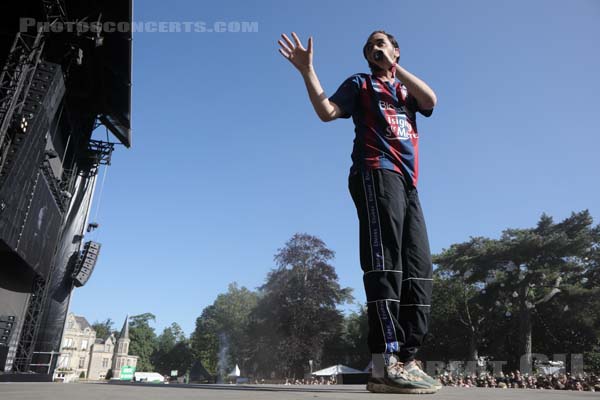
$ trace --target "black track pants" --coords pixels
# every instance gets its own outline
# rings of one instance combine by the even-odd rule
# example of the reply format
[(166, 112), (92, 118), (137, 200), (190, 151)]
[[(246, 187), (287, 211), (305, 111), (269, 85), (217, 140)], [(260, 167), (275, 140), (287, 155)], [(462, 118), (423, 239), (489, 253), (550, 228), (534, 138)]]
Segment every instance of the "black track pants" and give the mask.
[(378, 169), (355, 173), (349, 177), (349, 189), (358, 212), (360, 239), (360, 259), (368, 307), (369, 331), (369, 346), (372, 353), (396, 353), (403, 363), (413, 359), (428, 330), (432, 284), (432, 263), (425, 223), (416, 188), (405, 187), (404, 180), (400, 174), (384, 169)]

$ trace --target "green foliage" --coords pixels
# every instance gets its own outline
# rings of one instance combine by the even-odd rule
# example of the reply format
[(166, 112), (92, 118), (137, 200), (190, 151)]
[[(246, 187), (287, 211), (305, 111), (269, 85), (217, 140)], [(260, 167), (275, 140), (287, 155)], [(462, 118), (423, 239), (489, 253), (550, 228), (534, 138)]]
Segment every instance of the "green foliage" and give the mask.
[[(591, 216), (587, 210), (572, 215), (559, 223), (554, 223), (550, 216), (542, 215), (536, 227), (527, 229), (506, 229), (499, 239), (472, 238), (467, 242), (455, 244), (433, 258), (437, 265), (432, 312), (432, 340), (441, 352), (440, 341), (454, 350), (445, 352), (444, 356), (457, 357), (457, 352), (467, 356), (480, 350), (499, 359), (517, 360), (521, 354), (530, 355), (532, 351), (548, 354), (584, 351), (597, 343), (599, 330), (597, 283), (599, 279), (600, 226), (593, 227)], [(468, 350), (459, 343), (453, 343), (453, 337), (460, 337), (471, 345)]]
[(587, 367), (586, 369), (591, 372), (593, 372), (597, 374), (600, 373), (600, 351), (592, 351), (584, 353), (584, 361)]
[(345, 317), (339, 331), (330, 337), (324, 344), (323, 355), (319, 368), (325, 367), (341, 363), (356, 369), (362, 370), (368, 365), (371, 360), (371, 354), (368, 345), (368, 320), (366, 307), (360, 307), (358, 312), (352, 312)]
[(231, 283), (226, 294), (220, 294), (212, 305), (205, 308), (196, 322), (196, 328), (192, 336), (191, 345), (195, 355), (210, 373), (225, 375), (237, 364), (244, 370), (253, 353), (253, 346), (248, 333), (251, 313), (254, 309), (258, 301), (258, 295), (244, 287), (238, 287), (236, 283)]
[(273, 374), (302, 376), (309, 367), (308, 361), (313, 360), (315, 365), (320, 364), (325, 349), (340, 354), (344, 352), (333, 339), (344, 334), (344, 318), (337, 308), (339, 304), (352, 299), (350, 288), (340, 288), (334, 268), (329, 263), (335, 255), (319, 238), (304, 234), (295, 234), (275, 256), (276, 266), (268, 275), (265, 283), (257, 293), (234, 284), (230, 286), (227, 293), (219, 295), (213, 304), (205, 308), (196, 322), (196, 329), (192, 336), (192, 347), (195, 355), (210, 373), (225, 375), (238, 365), (244, 374), (269, 378)]
[(426, 345), (420, 352), (420, 356), (426, 359), (441, 360), (451, 360), (464, 359), (468, 353), (469, 331), (461, 321), (459, 316), (465, 304), (462, 302), (464, 291), (464, 286), (461, 280), (453, 279), (443, 275), (439, 269), (434, 274), (434, 289), (432, 295), (432, 303), (430, 321), (430, 329)]
[(212, 374), (216, 374), (218, 367), (219, 339), (218, 338), (219, 332), (224, 329), (218, 321), (219, 315), (214, 304), (206, 307), (196, 321), (196, 328), (192, 336), (192, 348), (195, 358), (199, 359), (207, 370)]
[(193, 359), (191, 349), (182, 329), (177, 323), (173, 323), (170, 327), (165, 328), (162, 333), (157, 339), (157, 349), (152, 355), (151, 359), (156, 371), (164, 375), (170, 375), (171, 370), (177, 370), (179, 375), (185, 374), (190, 367)]
[(114, 323), (110, 318), (107, 318), (106, 320), (102, 322), (96, 321), (90, 326), (93, 328), (96, 333), (96, 337), (99, 338), (104, 339), (108, 338), (113, 331), (113, 327)]
[(153, 353), (157, 350), (158, 346), (157, 337), (154, 330), (150, 325), (150, 321), (155, 321), (156, 317), (151, 313), (142, 314), (130, 317), (129, 328), (129, 335), (131, 340), (129, 348), (129, 353), (139, 357), (136, 369), (138, 371), (154, 371), (154, 366), (151, 361)]
[(329, 264), (335, 255), (319, 238), (306, 234), (295, 234), (275, 256), (277, 267), (270, 272), (264, 285), (260, 288), (261, 294), (254, 316), (253, 332), (255, 337), (261, 337), (257, 349), (262, 367), (277, 371), (281, 375), (301, 377), (308, 370), (309, 360), (320, 365), (326, 342), (338, 334), (343, 322), (343, 317), (337, 306), (352, 299), (350, 288), (341, 288), (334, 267)]

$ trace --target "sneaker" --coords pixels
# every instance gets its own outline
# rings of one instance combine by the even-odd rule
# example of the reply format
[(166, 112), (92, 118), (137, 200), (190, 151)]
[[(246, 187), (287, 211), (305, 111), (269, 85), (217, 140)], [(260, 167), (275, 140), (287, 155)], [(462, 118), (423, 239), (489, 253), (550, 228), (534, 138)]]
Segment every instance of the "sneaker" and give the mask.
[(374, 393), (390, 393), (413, 394), (431, 394), (435, 393), (439, 390), (421, 377), (410, 373), (405, 369), (403, 363), (394, 360), (385, 368), (384, 377), (379, 378), (377, 377), (370, 377), (367, 384), (367, 391)]
[(421, 362), (416, 360), (412, 360), (404, 365), (405, 370), (409, 373), (417, 376), (427, 382), (438, 390), (442, 389), (442, 383), (438, 380), (433, 378), (423, 371)]

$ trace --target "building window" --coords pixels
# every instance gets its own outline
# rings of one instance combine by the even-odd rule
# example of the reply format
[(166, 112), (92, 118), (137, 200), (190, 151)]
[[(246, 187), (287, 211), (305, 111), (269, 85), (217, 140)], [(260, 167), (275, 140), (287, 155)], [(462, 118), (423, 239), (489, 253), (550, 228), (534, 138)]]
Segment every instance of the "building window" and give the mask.
[(102, 363), (102, 367), (104, 368), (108, 368), (109, 360), (109, 358), (103, 358)]
[(73, 339), (71, 338), (65, 338), (64, 342), (64, 346), (62, 347), (69, 348), (73, 347)]
[(81, 345), (81, 350), (87, 350), (88, 342), (88, 340), (82, 340)]
[(68, 329), (73, 329), (74, 323), (74, 321), (73, 320), (69, 320), (68, 325)]
[(79, 361), (79, 365), (78, 368), (83, 369), (81, 368), (85, 368), (85, 357), (80, 357)]
[(58, 363), (58, 367), (61, 368), (68, 368), (69, 366), (69, 355), (63, 355), (59, 358)]
[(105, 347), (105, 351), (107, 352), (111, 352), (111, 346), (110, 344), (106, 344)]

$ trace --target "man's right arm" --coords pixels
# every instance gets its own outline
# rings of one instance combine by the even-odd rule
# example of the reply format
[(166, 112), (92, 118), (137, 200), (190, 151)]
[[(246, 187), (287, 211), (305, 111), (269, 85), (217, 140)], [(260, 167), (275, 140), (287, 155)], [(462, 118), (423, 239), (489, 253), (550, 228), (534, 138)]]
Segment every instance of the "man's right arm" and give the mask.
[(342, 115), (340, 108), (335, 103), (330, 101), (326, 95), (312, 66), (301, 73), (305, 83), (310, 100), (316, 113), (323, 122), (328, 122), (338, 118)]
[(313, 44), (312, 37), (309, 37), (307, 48), (305, 49), (296, 34), (292, 32), (294, 43), (284, 34), (282, 34), (282, 40), (277, 41), (280, 45), (279, 52), (298, 69), (304, 80), (310, 100), (316, 113), (322, 121), (326, 122), (334, 120), (340, 117), (342, 113), (338, 106), (327, 98), (317, 76), (312, 63), (313, 53)]

